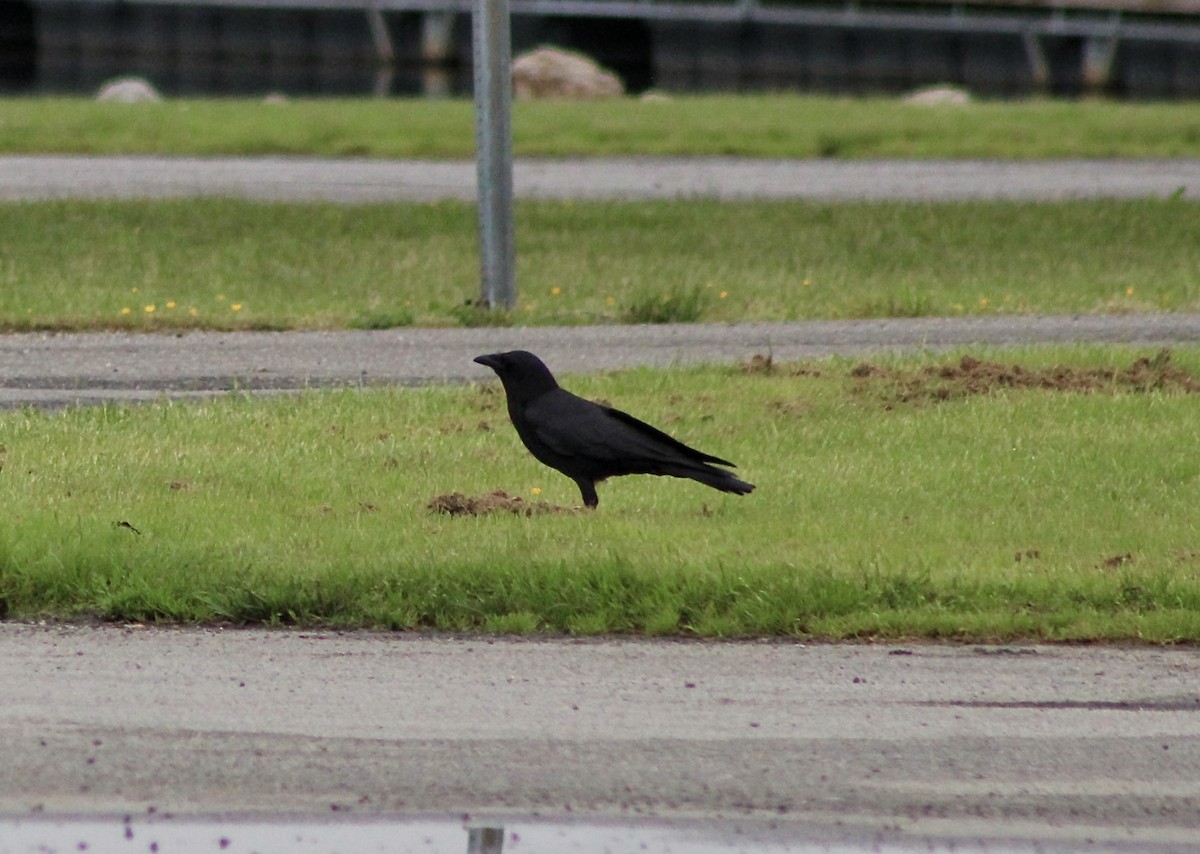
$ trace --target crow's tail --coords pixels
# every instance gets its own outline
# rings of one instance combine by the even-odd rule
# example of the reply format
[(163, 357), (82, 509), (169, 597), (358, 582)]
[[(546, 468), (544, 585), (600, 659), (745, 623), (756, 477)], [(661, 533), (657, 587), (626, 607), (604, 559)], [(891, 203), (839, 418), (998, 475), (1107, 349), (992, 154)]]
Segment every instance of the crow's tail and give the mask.
[(755, 489), (754, 485), (738, 478), (729, 472), (709, 465), (701, 465), (667, 473), (679, 477), (690, 478), (720, 491), (742, 495), (749, 494)]

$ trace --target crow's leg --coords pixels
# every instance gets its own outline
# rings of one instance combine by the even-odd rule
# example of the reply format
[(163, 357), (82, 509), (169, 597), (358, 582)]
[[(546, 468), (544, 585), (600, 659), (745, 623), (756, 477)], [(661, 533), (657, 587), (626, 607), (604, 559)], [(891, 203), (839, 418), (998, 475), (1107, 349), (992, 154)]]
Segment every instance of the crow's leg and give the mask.
[(595, 487), (594, 481), (582, 478), (576, 478), (574, 479), (580, 490), (583, 501), (586, 507), (590, 509), (595, 509), (598, 505), (598, 496)]

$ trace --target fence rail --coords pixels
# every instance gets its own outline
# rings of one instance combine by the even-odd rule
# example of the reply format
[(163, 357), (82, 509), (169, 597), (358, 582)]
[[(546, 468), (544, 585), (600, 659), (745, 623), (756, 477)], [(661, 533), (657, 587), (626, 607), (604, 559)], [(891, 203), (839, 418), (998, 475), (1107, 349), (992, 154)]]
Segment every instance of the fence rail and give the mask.
[[(1138, 45), (1142, 64), (1162, 46), (1180, 56), (1179, 85), (1193, 93), (1199, 86), (1193, 57), (1200, 53), (1200, 0), (507, 0), (513, 16), (626, 19), (658, 24), (752, 25), (767, 28), (786, 28), (859, 33), (870, 39), (877, 32), (964, 37), (985, 36), (1008, 42), (1018, 64), (1023, 61), (1034, 89), (1047, 89), (1062, 71), (1062, 39), (1075, 40), (1072, 76), (1087, 90), (1103, 91), (1114, 78), (1119, 45)], [(453, 20), (471, 13), (474, 0), (28, 0), (35, 6), (142, 7), (363, 13), (367, 17), (377, 60), (390, 67), (396, 55), (386, 16), (403, 12), (423, 15), (421, 58), (435, 62), (449, 53)]]
[[(717, 23), (749, 23), (858, 29), (901, 29), (914, 31), (1049, 36), (1200, 43), (1200, 0), (985, 0), (968, 3), (951, 0), (845, 0), (838, 2), (785, 2), (774, 0), (601, 0), (509, 0), (512, 15), (621, 18)], [(378, 22), (380, 14), (403, 12), (469, 14), (473, 0), (82, 0), (91, 5), (146, 5), (288, 10), (360, 10)], [(81, 0), (32, 0), (36, 5), (79, 4)]]

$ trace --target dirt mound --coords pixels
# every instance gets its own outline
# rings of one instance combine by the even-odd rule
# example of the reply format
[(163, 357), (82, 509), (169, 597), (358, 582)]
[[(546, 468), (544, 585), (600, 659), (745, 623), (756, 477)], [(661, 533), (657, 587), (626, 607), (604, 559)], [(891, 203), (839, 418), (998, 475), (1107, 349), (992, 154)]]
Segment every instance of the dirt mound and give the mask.
[(535, 515), (572, 513), (577, 512), (576, 508), (569, 508), (542, 502), (530, 502), (518, 496), (511, 496), (500, 490), (477, 497), (466, 496), (458, 492), (437, 496), (430, 501), (427, 506), (430, 511), (454, 516), (461, 515), (479, 516), (496, 513), (510, 513), (529, 517)]
[(908, 370), (899, 369), (863, 362), (849, 371), (859, 393), (881, 395), (887, 403), (916, 403), (944, 401), (1009, 389), (1031, 389), (1083, 393), (1118, 391), (1141, 393), (1157, 390), (1187, 393), (1200, 393), (1200, 380), (1181, 368), (1171, 365), (1171, 351), (1164, 349), (1152, 357), (1140, 357), (1125, 369), (1058, 366), (1039, 369), (988, 361), (965, 355), (956, 363), (929, 366)]

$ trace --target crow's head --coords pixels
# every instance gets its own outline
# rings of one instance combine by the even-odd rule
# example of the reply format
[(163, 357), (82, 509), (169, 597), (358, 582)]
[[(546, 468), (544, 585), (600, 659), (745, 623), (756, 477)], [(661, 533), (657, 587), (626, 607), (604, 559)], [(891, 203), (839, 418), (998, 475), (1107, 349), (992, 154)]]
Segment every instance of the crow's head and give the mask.
[(521, 402), (531, 400), (559, 386), (548, 368), (536, 355), (524, 350), (517, 350), (501, 353), (487, 354), (476, 357), (473, 361), (494, 370), (501, 380), (509, 399)]

